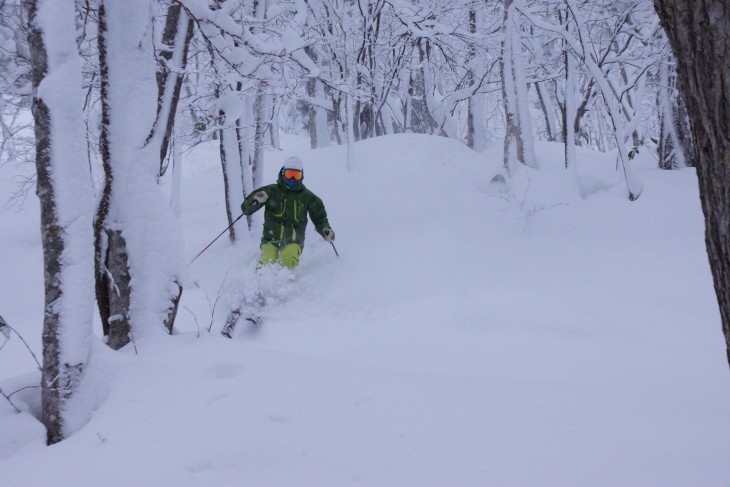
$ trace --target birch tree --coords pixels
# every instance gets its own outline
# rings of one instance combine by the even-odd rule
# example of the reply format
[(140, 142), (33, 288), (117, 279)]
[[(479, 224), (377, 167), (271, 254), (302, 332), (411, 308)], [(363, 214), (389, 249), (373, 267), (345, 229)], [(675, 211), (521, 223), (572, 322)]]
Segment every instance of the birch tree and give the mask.
[(44, 258), (45, 299), (43, 331), (42, 418), (47, 430), (48, 445), (59, 442), (79, 428), (91, 413), (74, 404), (75, 396), (86, 375), (89, 362), (92, 331), (93, 301), (93, 239), (91, 221), (93, 203), (90, 173), (84, 157), (81, 81), (81, 68), (76, 45), (74, 0), (25, 0), (29, 21), (28, 42), (32, 64), (33, 108), (36, 142), (37, 193), (41, 204), (41, 234)]
[(638, 198), (642, 190), (642, 186), (640, 182), (635, 176), (630, 163), (631, 161), (626, 143), (626, 126), (625, 119), (620, 107), (621, 99), (616, 100), (615, 91), (597, 61), (596, 54), (592, 49), (591, 38), (586, 24), (579, 9), (573, 0), (564, 0), (567, 10), (574, 24), (575, 35), (565, 30), (565, 28), (545, 21), (532, 14), (529, 10), (518, 6), (517, 9), (535, 25), (540, 28), (558, 35), (564, 39), (567, 46), (577, 57), (590, 74), (602, 97), (612, 128), (619, 156), (619, 161), (627, 188), (629, 199), (633, 201)]

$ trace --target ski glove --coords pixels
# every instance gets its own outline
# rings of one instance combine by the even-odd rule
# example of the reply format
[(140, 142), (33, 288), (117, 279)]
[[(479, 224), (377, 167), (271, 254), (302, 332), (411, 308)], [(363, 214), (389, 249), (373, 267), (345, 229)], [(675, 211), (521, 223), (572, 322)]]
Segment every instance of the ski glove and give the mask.
[(268, 194), (264, 191), (259, 191), (254, 194), (253, 198), (256, 203), (263, 204), (268, 200)]
[(323, 237), (325, 241), (330, 242), (334, 242), (335, 238), (335, 234), (333, 230), (332, 229), (328, 227), (323, 230)]

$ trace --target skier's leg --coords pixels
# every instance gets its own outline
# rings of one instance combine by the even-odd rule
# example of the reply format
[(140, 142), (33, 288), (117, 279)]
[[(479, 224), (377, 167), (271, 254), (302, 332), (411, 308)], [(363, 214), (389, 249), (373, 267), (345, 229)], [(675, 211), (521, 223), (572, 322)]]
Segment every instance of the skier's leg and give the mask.
[(279, 249), (273, 244), (269, 243), (265, 243), (261, 245), (261, 251), (259, 259), (259, 265), (270, 265), (275, 263), (279, 254)]
[(222, 330), (221, 329), (221, 334), (229, 338), (232, 338), (234, 333), (237, 321), (240, 316), (241, 312), (240, 308), (234, 310), (230, 313)]
[(281, 251), (278, 258), (280, 263), (285, 267), (290, 269), (294, 269), (299, 263), (300, 257), (302, 250), (301, 246), (295, 243), (293, 243), (285, 246)]

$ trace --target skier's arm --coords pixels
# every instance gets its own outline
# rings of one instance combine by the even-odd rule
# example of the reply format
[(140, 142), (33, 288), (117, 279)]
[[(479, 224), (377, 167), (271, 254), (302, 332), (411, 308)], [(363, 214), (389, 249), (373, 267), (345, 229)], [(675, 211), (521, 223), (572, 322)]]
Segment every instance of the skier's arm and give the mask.
[(325, 237), (325, 229), (330, 229), (331, 230), (324, 204), (320, 198), (314, 196), (308, 207), (308, 213), (311, 220), (315, 226), (315, 228), (319, 234)]
[(268, 197), (268, 193), (267, 191), (268, 187), (263, 187), (255, 190), (250, 193), (244, 200), (241, 206), (242, 212), (247, 216), (252, 214), (257, 211), (261, 208), (265, 206), (265, 200), (262, 202), (256, 200), (260, 199), (260, 193), (264, 192), (263, 193), (267, 195), (266, 200)]

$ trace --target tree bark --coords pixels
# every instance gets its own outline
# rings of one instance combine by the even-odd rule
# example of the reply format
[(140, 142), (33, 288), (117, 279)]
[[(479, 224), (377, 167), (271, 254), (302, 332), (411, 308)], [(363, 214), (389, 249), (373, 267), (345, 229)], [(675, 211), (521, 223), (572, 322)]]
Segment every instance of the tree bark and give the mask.
[(659, 128), (657, 147), (658, 167), (662, 169), (676, 169), (686, 167), (688, 163), (689, 148), (691, 147), (691, 137), (687, 121), (686, 109), (683, 103), (682, 96), (676, 91), (677, 78), (674, 67), (664, 62), (659, 69), (659, 87), (657, 97), (657, 105)]
[[(237, 215), (238, 207), (242, 202), (243, 193), (241, 180), (240, 161), (240, 157), (238, 154), (237, 131), (233, 129), (222, 127), (219, 131), (219, 142), (220, 156), (224, 185), (224, 192), (226, 211), (229, 224), (229, 237), (231, 242), (236, 242), (236, 231), (233, 224), (235, 218), (234, 214)], [(236, 139), (235, 145), (228, 139)]]
[[(42, 390), (41, 395), (42, 419), (47, 429), (47, 444), (57, 443), (73, 432), (83, 418), (69, 412), (69, 406), (84, 377), (89, 358), (93, 303), (92, 293), (93, 265), (91, 219), (87, 216), (93, 205), (91, 185), (84, 156), (82, 122), (81, 68), (74, 37), (74, 4), (72, 0), (25, 0), (29, 17), (28, 44), (30, 49), (33, 95), (32, 112), (35, 124), (37, 189), (41, 210), (41, 233), (44, 263), (45, 299), (42, 342), (43, 348)], [(44, 30), (52, 21), (55, 28)]]
[[(153, 82), (155, 71), (153, 60), (154, 51), (148, 17), (134, 14), (124, 6), (134, 1), (133, 10), (151, 10), (151, 0), (127, 0), (123, 2), (99, 1), (98, 20), (98, 40), (102, 119), (100, 139), (100, 149), (105, 176), (104, 187), (94, 224), (96, 257), (96, 292), (104, 331), (112, 348), (122, 348), (132, 337), (131, 332), (154, 330), (153, 324), (160, 324), (171, 334), (182, 289), (178, 278), (183, 259), (179, 224), (157, 184), (156, 174), (159, 161), (159, 142), (167, 123), (160, 123), (159, 115), (165, 111), (155, 113), (155, 103), (158, 98)], [(134, 96), (127, 95), (134, 90)]]
[(125, 240), (121, 231), (107, 228), (107, 221), (114, 185), (113, 165), (111, 160), (110, 139), (109, 71), (107, 47), (106, 10), (103, 2), (99, 8), (98, 42), (101, 89), (102, 119), (100, 137), (100, 149), (105, 177), (102, 195), (94, 223), (96, 256), (95, 257), (97, 298), (104, 335), (108, 337), (107, 344), (116, 351), (128, 343), (131, 327), (129, 313), (129, 307), (131, 288), (128, 257)]
[(697, 169), (702, 206), (705, 218), (707, 251), (720, 311), (728, 359), (730, 364), (730, 6), (727, 0), (654, 0), (654, 4), (674, 51), (681, 90), (683, 94), (695, 143), (693, 153)]
[(503, 161), (507, 174), (512, 174), (512, 165), (518, 162), (531, 167), (536, 167), (532, 142), (528, 137), (532, 137), (526, 86), (521, 66), (515, 64), (522, 62), (522, 46), (519, 33), (515, 24), (515, 12), (514, 3), (518, 0), (505, 0), (502, 29), (504, 36), (502, 53), (500, 59), (500, 69), (505, 116), (504, 159)]
[(162, 42), (167, 48), (161, 51), (159, 57), (159, 69), (157, 73), (158, 95), (157, 118), (147, 141), (159, 139), (160, 151), (160, 177), (165, 174), (167, 166), (164, 162), (167, 154), (174, 125), (176, 112), (184, 77), (184, 71), (187, 64), (188, 50), (194, 31), (194, 22), (182, 9), (181, 4), (175, 3), (169, 7)]

